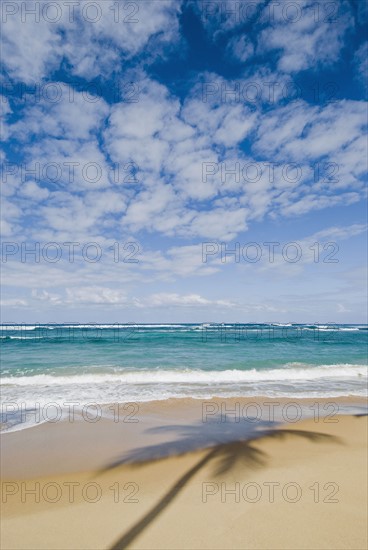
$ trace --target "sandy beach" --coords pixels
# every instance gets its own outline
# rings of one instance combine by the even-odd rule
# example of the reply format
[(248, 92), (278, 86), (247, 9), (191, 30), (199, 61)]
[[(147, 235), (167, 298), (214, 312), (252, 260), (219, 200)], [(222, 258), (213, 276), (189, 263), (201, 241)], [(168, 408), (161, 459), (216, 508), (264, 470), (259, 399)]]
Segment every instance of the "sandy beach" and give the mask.
[[(244, 406), (249, 406), (249, 400), (240, 400), (242, 416), (222, 416), (220, 401), (172, 400), (167, 402), (142, 404), (137, 415), (138, 422), (114, 422), (106, 418), (94, 423), (81, 421), (48, 423), (28, 429), (1, 435), (2, 455), (2, 549), (102, 549), (125, 548), (148, 549), (194, 549), (198, 548), (237, 549), (362, 549), (367, 547), (367, 417), (363, 414), (322, 416), (282, 422), (265, 418), (263, 402), (261, 417), (253, 421), (249, 407), (244, 419)], [(311, 407), (316, 400), (304, 400), (303, 407)], [(278, 406), (283, 413), (287, 404), (278, 399)], [(234, 409), (234, 402), (226, 401), (226, 410)], [(322, 409), (329, 401), (317, 400)]]

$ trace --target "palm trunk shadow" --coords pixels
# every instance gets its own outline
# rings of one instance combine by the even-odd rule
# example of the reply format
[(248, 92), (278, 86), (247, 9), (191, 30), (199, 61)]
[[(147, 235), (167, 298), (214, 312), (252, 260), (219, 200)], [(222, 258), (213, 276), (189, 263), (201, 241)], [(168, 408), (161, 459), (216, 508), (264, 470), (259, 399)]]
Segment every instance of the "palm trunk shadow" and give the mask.
[(126, 534), (123, 535), (116, 543), (111, 546), (110, 550), (119, 550), (124, 549), (135, 540), (138, 535), (173, 501), (179, 492), (201, 468), (217, 454), (219, 448), (215, 447), (209, 452), (196, 464), (181, 477), (161, 499), (157, 504), (153, 506), (149, 512), (140, 520), (133, 525)]

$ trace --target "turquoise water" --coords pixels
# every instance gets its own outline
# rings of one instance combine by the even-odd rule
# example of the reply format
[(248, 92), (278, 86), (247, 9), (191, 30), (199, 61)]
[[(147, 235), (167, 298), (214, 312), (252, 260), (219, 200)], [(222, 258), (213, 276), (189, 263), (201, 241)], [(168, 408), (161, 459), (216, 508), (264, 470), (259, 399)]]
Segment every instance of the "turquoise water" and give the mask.
[(8, 325), (1, 326), (2, 377), (1, 382), (1, 396), (3, 402), (23, 403), (28, 407), (41, 403), (74, 401), (80, 403), (140, 402), (175, 397), (193, 397), (200, 398), (240, 396), (299, 397), (366, 396), (367, 382), (367, 325), (317, 325), (237, 324), (117, 325)]

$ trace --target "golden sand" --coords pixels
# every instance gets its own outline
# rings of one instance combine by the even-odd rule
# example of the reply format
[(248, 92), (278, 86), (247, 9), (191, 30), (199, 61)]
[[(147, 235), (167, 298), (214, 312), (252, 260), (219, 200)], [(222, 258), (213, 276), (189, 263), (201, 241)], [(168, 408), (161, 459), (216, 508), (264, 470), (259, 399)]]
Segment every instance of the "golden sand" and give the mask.
[[(116, 460), (106, 460), (103, 467), (73, 472), (71, 461), (69, 471), (39, 476), (31, 479), (2, 476), (2, 525), (1, 548), (6, 549), (105, 549), (112, 548), (163, 549), (367, 549), (367, 416), (334, 416), (334, 422), (307, 420), (286, 424), (259, 437), (233, 443), (221, 444), (175, 456), (136, 463), (136, 459), (146, 457), (144, 452), (131, 451), (118, 454), (114, 445), (109, 456)], [(47, 435), (56, 425), (35, 428), (4, 435), (18, 441), (23, 440), (26, 450), (30, 449), (29, 440), (41, 441), (42, 436), (34, 437), (36, 429)], [(64, 425), (57, 435), (59, 439), (72, 431), (103, 430), (103, 425)], [(183, 437), (179, 430), (171, 442), (147, 443), (147, 447), (165, 445), (165, 449), (175, 450), (175, 441)], [(56, 451), (50, 446), (43, 446), (42, 453), (54, 460)], [(14, 461), (23, 461), (23, 470), (27, 473), (27, 452)], [(103, 455), (97, 451), (102, 442), (96, 437), (95, 448), (100, 461)], [(80, 447), (65, 449), (72, 455), (79, 454)], [(134, 463), (124, 463), (128, 455)], [(18, 448), (13, 441), (11, 452)], [(107, 436), (102, 445), (109, 445)], [(6, 459), (9, 468), (9, 452)]]

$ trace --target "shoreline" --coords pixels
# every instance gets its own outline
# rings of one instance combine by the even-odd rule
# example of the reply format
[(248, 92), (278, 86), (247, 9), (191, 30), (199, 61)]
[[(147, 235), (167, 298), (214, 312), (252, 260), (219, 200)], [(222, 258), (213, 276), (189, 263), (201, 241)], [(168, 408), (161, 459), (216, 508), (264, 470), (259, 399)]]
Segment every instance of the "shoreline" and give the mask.
[[(325, 410), (325, 414), (347, 414), (352, 413), (354, 408), (368, 407), (368, 391), (366, 395), (350, 395), (301, 397), (295, 396), (271, 396), (259, 394), (252, 396), (224, 396), (218, 395), (206, 398), (194, 396), (174, 397), (137, 401), (101, 402), (93, 401), (86, 403), (64, 401), (60, 402), (51, 401), (47, 404), (35, 402), (32, 407), (23, 402), (5, 402), (1, 404), (0, 437), (5, 434), (32, 428), (45, 423), (55, 423), (72, 419), (76, 421), (89, 415), (89, 409), (94, 407), (96, 416), (112, 418), (118, 415), (118, 411), (126, 407), (131, 406), (133, 417), (135, 408), (155, 412), (166, 409), (171, 407), (175, 409), (184, 406), (191, 406), (197, 409), (199, 403), (239, 404), (242, 406), (253, 403), (271, 407), (274, 414), (281, 413), (270, 404), (273, 403), (282, 407), (291, 403), (297, 403), (301, 408), (303, 417), (308, 419), (306, 407), (311, 409), (310, 415), (323, 414), (323, 410), (313, 411), (312, 404), (317, 403), (324, 405), (331, 403), (336, 404), (337, 412)], [(34, 419), (33, 424), (30, 419)]]
[[(212, 446), (261, 436), (264, 431), (285, 426), (291, 427), (303, 421), (311, 421), (316, 426), (326, 426), (335, 423), (337, 417), (342, 415), (365, 414), (368, 410), (368, 400), (356, 397), (334, 398), (310, 398), (292, 399), (257, 396), (252, 398), (212, 398), (207, 400), (185, 398), (135, 403), (108, 404), (88, 407), (81, 413), (76, 411), (55, 421), (45, 421), (24, 429), (5, 430), (0, 433), (1, 457), (1, 479), (28, 479), (43, 475), (52, 475), (86, 471), (86, 467), (96, 469), (124, 454), (128, 455), (136, 449), (145, 449), (155, 445), (159, 447), (163, 458), (183, 451), (192, 452)], [(180, 440), (179, 446), (174, 448), (169, 444), (176, 438)], [(152, 458), (147, 452), (143, 455), (148, 459)]]

